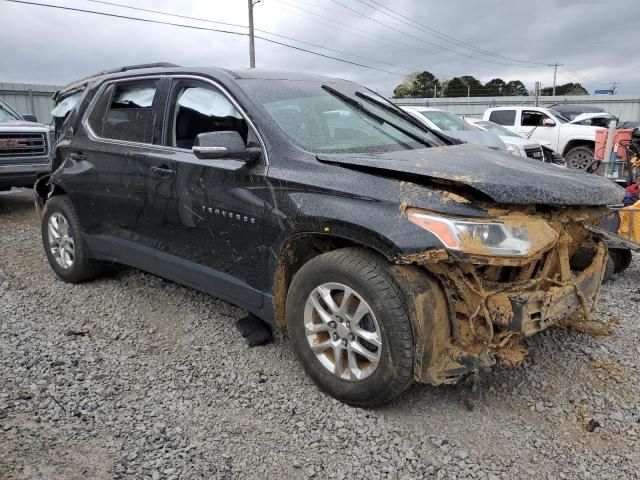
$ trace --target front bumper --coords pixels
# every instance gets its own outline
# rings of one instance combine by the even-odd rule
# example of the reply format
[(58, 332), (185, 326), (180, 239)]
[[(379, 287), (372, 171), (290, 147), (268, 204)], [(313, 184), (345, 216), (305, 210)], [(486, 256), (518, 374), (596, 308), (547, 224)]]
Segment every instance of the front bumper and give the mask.
[[(588, 311), (582, 312), (588, 315), (591, 307), (589, 302), (594, 300), (599, 290), (607, 260), (607, 247), (603, 244), (598, 244), (594, 249), (594, 254), (590, 265), (577, 275), (567, 281), (545, 281), (552, 286), (545, 290), (499, 292), (488, 298), (487, 304), (493, 307), (492, 315), (494, 324), (500, 327), (505, 327), (511, 332), (517, 332), (525, 336), (529, 336), (539, 332), (567, 317), (580, 308)], [(504, 309), (506, 299), (511, 307), (511, 312)]]
[[(481, 266), (462, 262), (458, 259), (422, 264), (439, 279), (446, 297), (449, 316), (446, 323), (450, 328), (450, 336), (423, 350), (430, 352), (428, 358), (424, 356), (416, 367), (416, 380), (432, 384), (455, 383), (468, 373), (485, 369), (498, 362), (508, 365), (519, 365), (527, 354), (521, 340), (568, 318), (579, 320), (591, 318), (591, 313), (596, 304), (608, 256), (607, 245), (601, 242), (583, 244), (580, 248), (591, 253), (589, 265), (581, 271), (571, 271), (568, 249), (561, 247), (553, 248), (529, 263), (516, 267)], [(504, 272), (492, 273), (491, 268), (509, 268), (506, 272), (519, 277), (513, 281), (495, 281), (486, 278), (503, 278)], [(431, 334), (425, 331), (422, 342)]]
[(0, 189), (3, 189), (13, 187), (32, 187), (35, 182), (39, 177), (48, 173), (50, 168), (49, 163), (38, 163), (34, 164), (26, 164), (0, 165)]

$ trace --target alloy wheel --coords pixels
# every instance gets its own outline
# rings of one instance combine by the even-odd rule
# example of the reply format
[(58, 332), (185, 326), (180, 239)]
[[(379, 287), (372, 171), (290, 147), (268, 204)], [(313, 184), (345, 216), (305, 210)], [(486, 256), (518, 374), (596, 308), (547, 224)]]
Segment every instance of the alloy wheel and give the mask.
[(63, 215), (55, 211), (48, 219), (47, 231), (50, 251), (59, 266), (65, 269), (69, 269), (73, 266), (75, 259), (75, 242), (70, 232), (69, 223)]
[(382, 349), (382, 340), (378, 322), (370, 306), (361, 296), (348, 286), (338, 283), (325, 283), (315, 288), (309, 295), (305, 304), (304, 317), (305, 334), (310, 347), (316, 357), (325, 368), (341, 379), (351, 381), (363, 380), (373, 374), (380, 362)]
[(568, 163), (571, 168), (580, 170), (584, 170), (590, 165), (594, 158), (585, 152), (576, 152), (570, 156)]

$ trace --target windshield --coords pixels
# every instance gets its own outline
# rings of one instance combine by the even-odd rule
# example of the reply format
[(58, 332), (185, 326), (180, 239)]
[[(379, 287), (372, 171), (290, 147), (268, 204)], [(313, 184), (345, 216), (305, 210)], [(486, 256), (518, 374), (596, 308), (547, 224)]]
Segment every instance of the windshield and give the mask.
[(470, 125), (461, 118), (455, 115), (445, 111), (420, 111), (420, 114), (427, 118), (443, 131), (477, 130), (477, 128)]
[(0, 104), (0, 122), (7, 122), (16, 120), (20, 120), (20, 117), (18, 116), (11, 110), (7, 107), (1, 103)]
[(571, 120), (559, 112), (555, 110), (551, 109), (546, 109), (548, 110), (546, 111), (555, 116), (560, 123), (567, 123)]
[(355, 84), (331, 82), (331, 87), (318, 82), (305, 82), (286, 80), (252, 80), (248, 79), (239, 81), (265, 109), (278, 126), (299, 146), (313, 153), (373, 153), (424, 148), (431, 145), (435, 146), (444, 145), (443, 141), (425, 128), (420, 127), (404, 118), (401, 113), (391, 112), (356, 93), (363, 93), (396, 108), (386, 100)]
[(502, 135), (512, 137), (521, 137), (517, 134), (502, 126), (492, 122), (488, 121), (480, 121), (475, 124), (484, 128), (489, 131), (498, 135)]

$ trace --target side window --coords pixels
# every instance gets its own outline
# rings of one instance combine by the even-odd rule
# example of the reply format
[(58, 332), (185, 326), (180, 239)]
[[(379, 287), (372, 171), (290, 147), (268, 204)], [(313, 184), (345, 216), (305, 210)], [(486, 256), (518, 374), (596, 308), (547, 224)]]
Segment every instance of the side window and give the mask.
[(542, 126), (545, 119), (551, 119), (546, 114), (536, 111), (530, 111), (522, 110), (521, 123), (522, 126), (533, 127)]
[(150, 143), (150, 134), (151, 130), (149, 126), (153, 103), (159, 80), (137, 81), (117, 84), (106, 89), (96, 105), (89, 119), (89, 123), (95, 134), (102, 138), (144, 143)]
[(221, 131), (235, 131), (239, 133), (246, 144), (249, 130), (246, 122), (240, 113), (224, 94), (211, 86), (189, 82), (178, 82), (173, 90), (171, 104), (169, 111), (170, 118), (166, 141), (169, 146), (185, 149), (191, 149), (197, 136), (201, 133)]
[(515, 124), (516, 110), (495, 110), (497, 111), (492, 111), (490, 115), (489, 120), (497, 124), (507, 126), (514, 126)]

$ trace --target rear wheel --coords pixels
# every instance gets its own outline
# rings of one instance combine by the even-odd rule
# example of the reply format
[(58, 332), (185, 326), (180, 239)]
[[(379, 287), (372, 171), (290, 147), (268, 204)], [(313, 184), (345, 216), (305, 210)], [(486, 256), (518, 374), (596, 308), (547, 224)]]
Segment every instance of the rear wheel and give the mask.
[(80, 225), (78, 217), (69, 198), (63, 195), (53, 197), (47, 201), (43, 212), (41, 228), (43, 245), (50, 265), (58, 276), (63, 280), (70, 283), (77, 283), (93, 279), (102, 274), (103, 264), (89, 257), (88, 251), (80, 234)]
[(594, 147), (586, 146), (579, 146), (574, 148), (573, 148), (565, 155), (565, 159), (568, 167), (573, 169), (586, 170), (592, 163), (594, 159)]
[(384, 404), (401, 393), (412, 383), (414, 346), (411, 322), (405, 308), (405, 296), (391, 275), (386, 260), (364, 250), (353, 248), (346, 248), (320, 255), (303, 266), (292, 281), (287, 297), (287, 327), (294, 350), (310, 377), (326, 392), (340, 400), (353, 405), (369, 407)]

